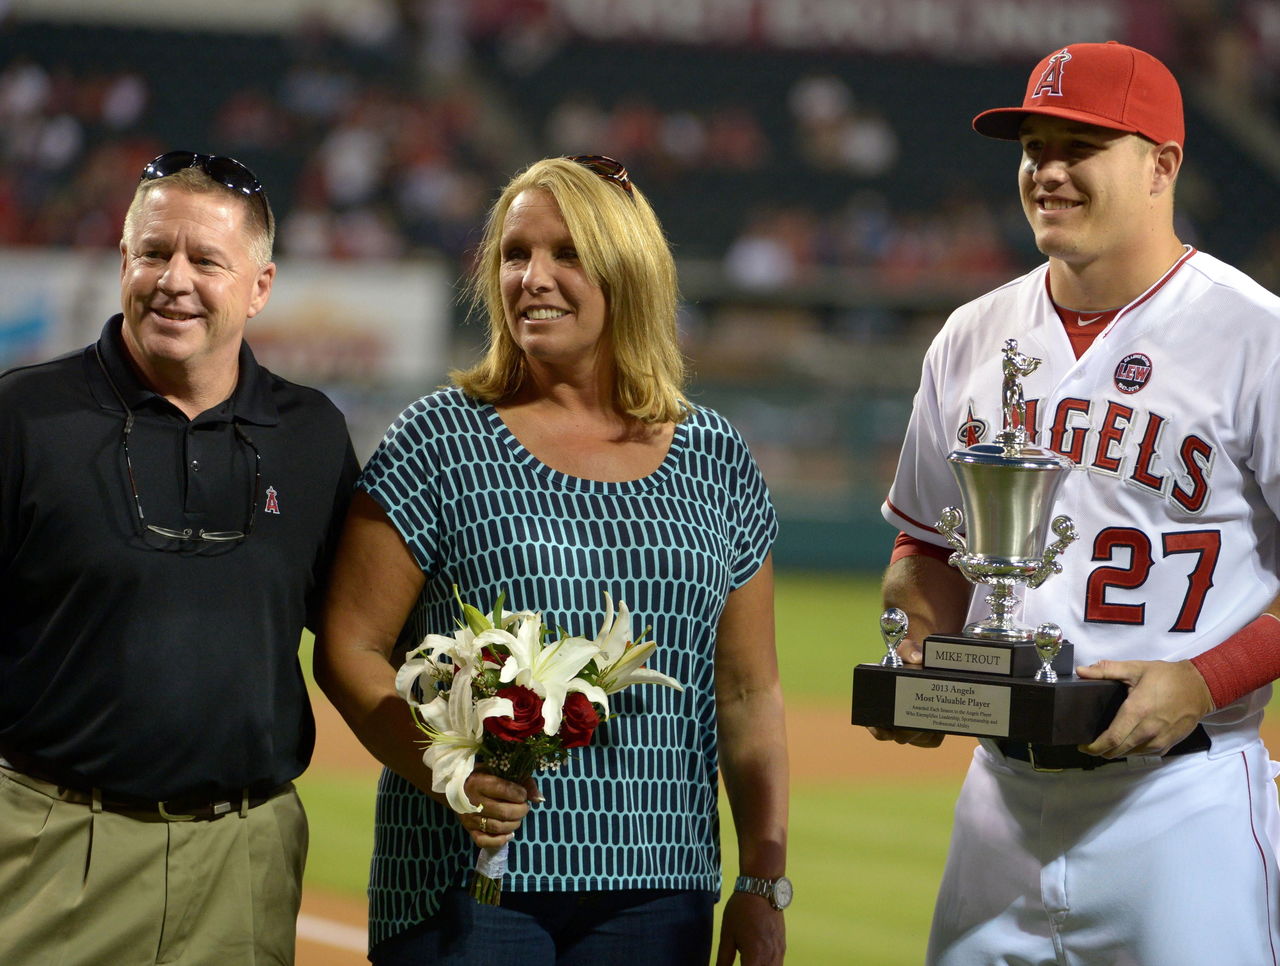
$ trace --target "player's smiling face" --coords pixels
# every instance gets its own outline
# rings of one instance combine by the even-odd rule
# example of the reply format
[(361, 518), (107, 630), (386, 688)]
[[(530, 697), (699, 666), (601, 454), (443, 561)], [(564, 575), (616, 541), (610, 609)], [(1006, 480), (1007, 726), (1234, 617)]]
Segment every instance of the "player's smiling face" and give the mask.
[(607, 318), (607, 302), (602, 288), (589, 277), (578, 256), (575, 244), (553, 195), (537, 189), (521, 192), (513, 201), (505, 217), (500, 244), (501, 260), (500, 281), (507, 326), (512, 338), (530, 359), (559, 367), (597, 364), (608, 350), (604, 336)]
[(1023, 153), (1019, 175), (1021, 201), (1041, 253), (1074, 264), (1086, 263), (1138, 241), (1148, 233), (1153, 213), (1151, 189), (1155, 146), (1139, 136), (1066, 119), (1031, 114), (1023, 121), (1020, 136)]

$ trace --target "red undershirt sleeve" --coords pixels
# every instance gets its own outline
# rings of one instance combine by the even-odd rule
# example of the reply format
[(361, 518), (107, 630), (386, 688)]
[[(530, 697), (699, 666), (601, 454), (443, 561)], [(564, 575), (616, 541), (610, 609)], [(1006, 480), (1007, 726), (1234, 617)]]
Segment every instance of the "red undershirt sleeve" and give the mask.
[(903, 558), (915, 555), (925, 555), (946, 562), (953, 551), (949, 548), (943, 547), (914, 537), (904, 532), (899, 532), (895, 540), (890, 560), (891, 564)]

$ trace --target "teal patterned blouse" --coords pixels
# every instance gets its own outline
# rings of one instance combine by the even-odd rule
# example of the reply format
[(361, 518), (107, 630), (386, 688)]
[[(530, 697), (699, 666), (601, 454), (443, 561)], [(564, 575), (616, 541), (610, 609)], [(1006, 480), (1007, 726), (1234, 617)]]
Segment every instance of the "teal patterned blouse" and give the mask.
[[(720, 415), (698, 406), (676, 427), (667, 457), (653, 474), (632, 482), (598, 482), (567, 476), (539, 462), (509, 431), (494, 408), (449, 388), (416, 401), (393, 423), (358, 482), (386, 512), (428, 578), (399, 641), (396, 663), (428, 633), (451, 634), (456, 625), (455, 583), (463, 600), (485, 609), (504, 591), (508, 609), (541, 610), (546, 625), (594, 637), (603, 614), (605, 591), (630, 606), (637, 635), (649, 624), (658, 646), (649, 664), (683, 683), (685, 690), (636, 684), (610, 698), (611, 719), (562, 768), (536, 776), (546, 801), (534, 807), (511, 843), (504, 892), (639, 889), (720, 890), (714, 678), (715, 629), (729, 592), (747, 582), (762, 565), (777, 533), (776, 519), (764, 481), (740, 436)], [(371, 947), (434, 914), (445, 887), (465, 884), (477, 850), (450, 811), (387, 770), (379, 782), (370, 888)]]

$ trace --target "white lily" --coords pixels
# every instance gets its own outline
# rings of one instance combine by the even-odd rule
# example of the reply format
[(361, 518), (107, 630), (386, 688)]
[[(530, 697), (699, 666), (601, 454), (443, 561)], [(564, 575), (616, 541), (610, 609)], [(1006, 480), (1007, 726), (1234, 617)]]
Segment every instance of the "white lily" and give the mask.
[(489, 697), (474, 702), (471, 685), (473, 674), (468, 669), (455, 672), (449, 692), (437, 695), (430, 703), (414, 706), (430, 742), (423, 754), (423, 760), (432, 773), (432, 790), (445, 793), (449, 805), (460, 814), (476, 812), (480, 808), (472, 804), (465, 792), (465, 782), (474, 770), (476, 756), (483, 743), (483, 721), (490, 716), (509, 716), (513, 714), (512, 702), (507, 698)]
[(481, 662), (482, 645), (478, 643), (476, 634), (470, 627), (462, 626), (449, 638), (438, 635), (429, 635), (424, 642), (435, 642), (437, 646), (436, 652), (441, 655), (450, 657), (459, 667), (478, 669)]
[[(416, 684), (421, 683), (420, 695), (434, 695), (438, 684), (449, 681), (453, 677), (455, 664), (468, 669), (473, 662), (469, 661), (465, 649), (461, 660), (456, 652), (458, 641), (441, 635), (432, 634), (427, 636), (419, 646), (407, 654), (404, 662), (396, 673), (395, 688), (402, 698), (412, 703), (417, 701), (414, 690)], [(466, 631), (471, 638), (475, 636)]]
[[(436, 691), (435, 685), (452, 676), (452, 667), (441, 664), (428, 657), (408, 658), (396, 672), (395, 685), (398, 694), (405, 700), (413, 704), (418, 703), (418, 695), (434, 695)], [(415, 691), (415, 686), (421, 682), (421, 691)]]
[(422, 681), (422, 694), (433, 693), (432, 685), (452, 678), (455, 665), (460, 669), (477, 673), (486, 666), (497, 668), (498, 664), (485, 658), (482, 644), (478, 642), (476, 632), (464, 624), (450, 637), (429, 633), (419, 646), (407, 654), (405, 661), (397, 672), (396, 687), (399, 694), (407, 700), (413, 700), (412, 689), (415, 682)]
[(503, 683), (513, 683), (529, 688), (543, 698), (544, 733), (551, 735), (557, 734), (562, 719), (564, 699), (569, 691), (582, 691), (592, 702), (604, 699), (604, 693), (590, 682), (578, 676), (582, 669), (598, 655), (599, 650), (595, 642), (579, 637), (570, 637), (544, 645), (542, 638), (541, 617), (535, 614), (521, 620), (514, 632), (496, 629), (481, 633), (476, 640), (482, 644), (493, 643), (505, 647), (509, 655), (501, 670), (500, 679)]
[[(637, 683), (657, 684), (683, 691), (682, 685), (672, 678), (642, 665), (658, 646), (655, 641), (635, 643), (631, 639), (631, 618), (625, 602), (619, 601), (616, 614), (613, 601), (609, 593), (605, 591), (604, 596), (607, 610), (594, 643), (599, 649), (597, 680), (598, 687), (607, 695)], [(607, 710), (607, 702), (601, 702)]]

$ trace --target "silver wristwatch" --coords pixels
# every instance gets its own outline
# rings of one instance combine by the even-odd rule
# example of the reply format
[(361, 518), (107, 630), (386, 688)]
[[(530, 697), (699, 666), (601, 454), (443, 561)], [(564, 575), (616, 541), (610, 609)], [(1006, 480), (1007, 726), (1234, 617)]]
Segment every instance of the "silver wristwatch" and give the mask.
[(766, 898), (775, 910), (783, 910), (789, 906), (793, 897), (793, 887), (791, 882), (786, 876), (770, 879), (741, 875), (735, 881), (735, 891), (756, 895)]

